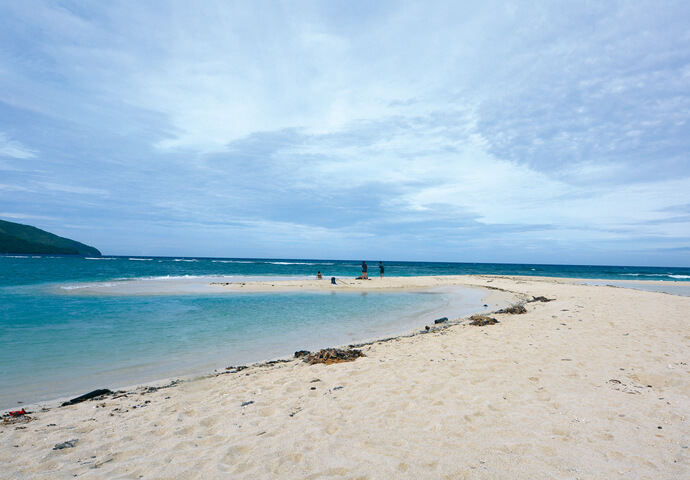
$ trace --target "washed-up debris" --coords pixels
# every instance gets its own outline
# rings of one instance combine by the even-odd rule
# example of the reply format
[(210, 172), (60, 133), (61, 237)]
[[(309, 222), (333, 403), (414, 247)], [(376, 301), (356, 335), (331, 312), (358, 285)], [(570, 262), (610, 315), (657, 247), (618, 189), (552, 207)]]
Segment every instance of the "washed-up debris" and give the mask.
[[(624, 383), (617, 379), (611, 379), (606, 382), (615, 390), (621, 391), (621, 392), (634, 395), (642, 394), (645, 388), (643, 385), (639, 385), (632, 382), (628, 384)], [(652, 388), (652, 385), (647, 385), (646, 388)]]
[(494, 318), (483, 315), (477, 314), (470, 317), (470, 325), (477, 326), (493, 325), (500, 322)]
[(69, 448), (74, 448), (78, 442), (78, 439), (73, 439), (71, 440), (57, 444), (53, 447), (53, 450), (59, 450)]
[(241, 407), (243, 407), (256, 403), (252, 400), (248, 401), (246, 401), (241, 404)]
[(307, 356), (312, 352), (305, 350), (295, 351), (294, 356), (295, 358), (299, 358)]
[(438, 319), (437, 319), (433, 322), (436, 324), (438, 324), (443, 323), (448, 321), (448, 319), (447, 317), (443, 317)]
[(529, 303), (536, 302), (544, 302), (544, 303), (553, 301), (556, 299), (549, 299), (543, 296), (538, 296), (540, 297), (534, 297), (532, 298), (534, 299), (526, 301)]
[(226, 367), (226, 371), (228, 371), (228, 373), (235, 373), (239, 372), (248, 368), (248, 367), (243, 365), (241, 366), (230, 366)]
[(365, 356), (361, 350), (351, 349), (353, 350), (347, 350), (331, 348), (323, 349), (318, 352), (311, 354), (305, 357), (304, 361), (311, 365), (322, 363), (327, 365), (344, 362), (354, 361), (356, 358)]
[(23, 407), (22, 410), (16, 411), (11, 411), (7, 413), (2, 415), (2, 425), (13, 425), (27, 423), (34, 419), (28, 415), (32, 412), (27, 412)]
[(523, 305), (517, 304), (504, 309), (502, 309), (496, 312), (500, 314), (504, 313), (511, 314), (523, 314), (528, 313), (526, 309)]
[[(164, 385), (154, 387), (152, 386), (148, 386), (140, 388), (142, 394), (153, 393), (158, 391), (158, 390), (170, 388), (182, 383), (182, 380), (176, 379)], [(114, 392), (117, 393), (122, 393), (120, 392)], [(118, 397), (113, 397), (116, 398)]]
[(132, 406), (131, 408), (135, 409), (140, 408), (142, 408), (151, 403), (151, 401), (150, 400), (146, 400), (144, 403)]
[(94, 399), (100, 399), (105, 395), (111, 394), (115, 393), (108, 389), (98, 389), (83, 395), (75, 398), (61, 404), (62, 407), (76, 404), (87, 400)]

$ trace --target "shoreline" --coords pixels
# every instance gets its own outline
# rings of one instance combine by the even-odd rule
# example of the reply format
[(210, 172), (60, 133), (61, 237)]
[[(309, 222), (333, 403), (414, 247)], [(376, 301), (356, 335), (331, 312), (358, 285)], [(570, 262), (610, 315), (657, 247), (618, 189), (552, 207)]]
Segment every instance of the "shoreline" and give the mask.
[[(453, 319), (484, 311), (500, 303), (505, 303), (501, 297), (487, 289), (466, 286), (456, 281), (450, 282), (441, 277), (393, 277), (382, 282), (377, 278), (373, 281), (359, 281), (352, 279), (338, 280), (339, 285), (332, 290), (347, 294), (370, 292), (419, 292), (444, 293), (450, 303), (425, 313), (425, 317), (433, 315), (437, 318), (448, 315)], [(106, 388), (116, 391), (133, 390), (164, 385), (174, 381), (185, 382), (225, 373), (222, 365), (235, 364), (245, 366), (261, 365), (292, 358), (293, 351), (280, 353), (268, 350), (260, 358), (248, 360), (231, 359), (212, 361), (206, 361), (207, 366), (198, 368), (189, 367), (185, 373), (169, 369), (161, 375), (148, 375), (148, 379), (117, 379), (117, 374), (114, 381), (92, 381), (88, 385), (82, 381), (83, 387), (64, 394), (49, 397), (44, 394), (41, 400), (25, 400), (14, 405), (7, 401), (0, 414), (23, 408), (37, 409), (54, 408), (63, 402), (92, 390)], [(243, 281), (222, 284), (212, 283), (202, 294), (233, 293), (265, 293), (322, 293), (331, 290), (332, 285), (324, 280), (294, 279), (285, 280)], [(339, 348), (354, 343), (371, 343), (380, 339), (408, 335), (423, 329), (421, 319), (401, 314), (398, 321), (388, 326), (381, 325), (368, 332), (342, 334), (340, 339), (306, 340), (295, 349), (309, 348), (313, 350), (331, 347)], [(469, 302), (462, 297), (479, 291), (484, 291), (474, 307), (468, 310)], [(195, 281), (194, 292), (200, 291)], [(489, 307), (481, 307), (488, 302)]]
[[(650, 478), (682, 478), (689, 470), (687, 422), (690, 417), (690, 373), (687, 355), (690, 342), (687, 315), (689, 297), (582, 284), (583, 279), (489, 276), (465, 276), (433, 280), (509, 292), (522, 301), (541, 294), (555, 301), (529, 303), (525, 315), (492, 314), (500, 323), (484, 327), (470, 327), (464, 319), (423, 334), (376, 340), (360, 347), (366, 356), (345, 364), (310, 366), (298, 359), (257, 364), (233, 373), (222, 373), (160, 389), (141, 388), (119, 397), (32, 413), (33, 420), (1, 427), (0, 449), (12, 478), (38, 478), (42, 472), (60, 472), (55, 479), (84, 474), (97, 478), (124, 476), (291, 478), (310, 475), (382, 478), (438, 478), (443, 476), (483, 478), (549, 478), (556, 476)], [(80, 442), (73, 448), (51, 451), (54, 445), (75, 438)], [(148, 454), (143, 447), (153, 441), (156, 446)]]

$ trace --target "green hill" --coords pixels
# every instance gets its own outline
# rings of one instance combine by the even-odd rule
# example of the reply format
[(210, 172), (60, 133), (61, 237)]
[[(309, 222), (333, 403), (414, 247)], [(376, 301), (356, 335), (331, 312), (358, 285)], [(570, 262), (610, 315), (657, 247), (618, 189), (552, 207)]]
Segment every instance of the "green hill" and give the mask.
[(31, 226), (0, 220), (0, 254), (48, 254), (94, 256), (101, 256), (100, 251), (94, 248), (73, 240), (61, 237)]

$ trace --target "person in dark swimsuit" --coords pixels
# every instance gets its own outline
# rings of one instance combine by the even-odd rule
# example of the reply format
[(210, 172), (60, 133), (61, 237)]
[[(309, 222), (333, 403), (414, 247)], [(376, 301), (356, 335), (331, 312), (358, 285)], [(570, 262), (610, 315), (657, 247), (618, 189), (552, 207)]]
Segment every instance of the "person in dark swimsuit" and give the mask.
[(368, 279), (368, 275), (367, 273), (368, 267), (365, 261), (363, 261), (362, 264), (362, 279)]
[(382, 279), (384, 276), (384, 267), (381, 261), (379, 262), (380, 276)]

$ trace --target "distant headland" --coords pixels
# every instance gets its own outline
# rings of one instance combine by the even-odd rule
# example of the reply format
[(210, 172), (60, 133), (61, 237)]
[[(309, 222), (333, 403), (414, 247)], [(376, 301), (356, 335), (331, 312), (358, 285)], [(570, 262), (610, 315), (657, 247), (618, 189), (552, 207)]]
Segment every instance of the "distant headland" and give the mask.
[(95, 256), (101, 256), (100, 250), (76, 241), (58, 236), (35, 227), (6, 221), (0, 220), (0, 254), (40, 254)]

